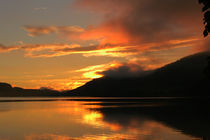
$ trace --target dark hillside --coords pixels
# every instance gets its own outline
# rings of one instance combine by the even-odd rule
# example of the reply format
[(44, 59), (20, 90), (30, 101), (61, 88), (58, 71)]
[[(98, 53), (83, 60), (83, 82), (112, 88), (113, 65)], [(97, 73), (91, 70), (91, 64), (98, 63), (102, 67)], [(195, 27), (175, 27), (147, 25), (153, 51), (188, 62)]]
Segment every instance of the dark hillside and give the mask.
[(154, 71), (150, 74), (142, 77), (130, 78), (117, 78), (105, 77), (98, 79), (93, 80), (89, 82), (83, 86), (71, 91), (66, 92), (70, 94), (75, 94), (79, 96), (141, 96), (168, 96), (172, 97), (183, 96), (208, 96), (210, 91), (209, 80), (204, 73), (204, 71), (208, 64), (207, 59), (209, 55), (210, 57), (210, 52), (204, 52), (200, 53), (186, 57), (175, 62), (167, 65), (161, 68)]

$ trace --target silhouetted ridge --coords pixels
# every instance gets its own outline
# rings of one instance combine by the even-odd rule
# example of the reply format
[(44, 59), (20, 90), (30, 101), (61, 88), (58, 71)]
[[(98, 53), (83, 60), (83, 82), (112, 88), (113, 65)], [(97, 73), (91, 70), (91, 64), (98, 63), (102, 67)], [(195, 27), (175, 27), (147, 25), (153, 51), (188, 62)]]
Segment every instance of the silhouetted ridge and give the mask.
[(0, 88), (6, 88), (4, 89), (8, 88), (12, 88), (13, 87), (9, 84), (5, 83), (0, 83)]
[(5, 83), (0, 83), (0, 97), (56, 97), (61, 96), (63, 95), (59, 92), (55, 90), (47, 89), (25, 89), (17, 87), (13, 87), (9, 84)]
[(204, 72), (208, 65), (207, 59), (210, 54), (210, 52), (204, 52), (200, 53), (186, 57), (175, 62), (153, 71), (148, 72), (146, 75), (140, 77), (120, 78), (105, 77), (93, 80), (78, 88), (74, 90), (62, 92), (44, 88), (42, 89), (24, 89), (17, 87), (13, 87), (6, 83), (0, 83), (0, 96), (7, 97), (28, 97), (44, 96), (48, 97), (77, 96), (82, 96), (105, 97), (130, 97), (134, 96), (139, 97), (179, 97), (181, 96), (186, 97), (209, 96), (210, 86), (210, 80)]
[(189, 97), (196, 96), (209, 96), (208, 92), (210, 91), (209, 85), (209, 81), (207, 77), (204, 73), (204, 71), (208, 64), (207, 59), (209, 55), (210, 57), (210, 52), (203, 52), (183, 58), (173, 63), (167, 65), (159, 69), (155, 70), (151, 73), (143, 77), (129, 78), (122, 78), (120, 79), (108, 77), (110, 78), (104, 77), (99, 79), (95, 79), (87, 83), (83, 86), (71, 91), (66, 92), (70, 94), (75, 94), (79, 96), (138, 96), (142, 97), (149, 96), (147, 97), (156, 96), (171, 96), (169, 97), (185, 96)]

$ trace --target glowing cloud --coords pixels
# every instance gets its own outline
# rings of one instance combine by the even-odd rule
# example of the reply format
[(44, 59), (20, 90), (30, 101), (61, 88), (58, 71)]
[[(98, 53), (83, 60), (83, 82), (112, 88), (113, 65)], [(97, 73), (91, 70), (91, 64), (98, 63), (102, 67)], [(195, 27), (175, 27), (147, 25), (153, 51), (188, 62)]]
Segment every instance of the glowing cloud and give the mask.
[(15, 50), (23, 50), (26, 52), (25, 55), (27, 57), (55, 57), (68, 55), (75, 54), (81, 54), (88, 57), (91, 56), (100, 56), (121, 57), (134, 56), (146, 51), (148, 52), (165, 50), (177, 48), (187, 47), (191, 47), (197, 44), (200, 39), (196, 38), (187, 38), (189, 39), (177, 40), (171, 40), (162, 42), (154, 43), (145, 43), (140, 45), (142, 46), (135, 45), (131, 46), (124, 44), (102, 44), (86, 46), (82, 46), (78, 44), (24, 44), (12, 46), (8, 46), (0, 45), (0, 53), (3, 52), (9, 52)]
[(78, 26), (31, 26), (27, 25), (23, 27), (25, 28), (24, 29), (29, 33), (28, 35), (33, 37), (38, 36), (50, 34), (54, 33), (57, 34), (64, 34), (70, 36), (73, 34), (84, 32), (84, 29)]
[(111, 68), (118, 67), (116, 66), (122, 65), (118, 62), (110, 62), (112, 63), (97, 65), (93, 66), (89, 66), (85, 68), (78, 70), (74, 71), (77, 72), (83, 72), (83, 76), (84, 78), (88, 78), (93, 79), (103, 77), (103, 74), (101, 74), (102, 72)]
[[(105, 64), (94, 66), (90, 66), (84, 69), (75, 70), (75, 73), (81, 73), (80, 78), (55, 79), (50, 81), (46, 80), (43, 84), (48, 84), (60, 89), (67, 89), (75, 88), (94, 78), (99, 78), (103, 76), (135, 76), (141, 74), (145, 71), (157, 68), (170, 62), (169, 60), (172, 56), (167, 57), (162, 62), (161, 58), (167, 50), (173, 52), (178, 48), (189, 49), (193, 48), (193, 51), (196, 52), (207, 49), (209, 45), (209, 41), (207, 40), (202, 44), (202, 21), (202, 15), (199, 7), (196, 1), (190, 0), (179, 1), (175, 0), (121, 0), (75, 0), (73, 7), (81, 12), (92, 14), (97, 13), (100, 17), (101, 20), (95, 25), (86, 25), (86, 27), (81, 27), (77, 25), (73, 26), (55, 26), (55, 24), (49, 25), (27, 25), (23, 27), (29, 36), (34, 37), (39, 37), (52, 34), (67, 39), (72, 42), (70, 44), (66, 43), (48, 44), (27, 44), (21, 43), (18, 45), (12, 45), (8, 46), (0, 44), (0, 53), (7, 53), (14, 51), (22, 50), (25, 57), (36, 58), (48, 58), (64, 56), (75, 54), (79, 54), (86, 57), (99, 56), (103, 56), (110, 57), (114, 60), (118, 58), (127, 60), (127, 63), (119, 63), (115, 66), (110, 66), (114, 63)], [(180, 55), (181, 49), (180, 49), (176, 55), (176, 60), (186, 54)], [(157, 59), (153, 54), (163, 54)], [(36, 8), (33, 10), (43, 10), (46, 8)], [(33, 81), (33, 83), (38, 83), (41, 81)]]

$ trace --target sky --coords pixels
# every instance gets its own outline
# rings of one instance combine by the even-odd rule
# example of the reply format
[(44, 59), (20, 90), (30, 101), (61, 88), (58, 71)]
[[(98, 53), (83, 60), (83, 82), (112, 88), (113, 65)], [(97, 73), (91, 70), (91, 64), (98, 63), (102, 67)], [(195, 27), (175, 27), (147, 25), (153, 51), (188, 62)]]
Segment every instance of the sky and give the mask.
[(84, 0), (0, 0), (0, 81), (9, 83), (15, 86), (26, 88), (35, 88), (46, 87), (61, 90), (73, 89), (80, 86), (93, 79), (105, 76), (122, 77), (140, 75), (142, 71), (152, 70), (158, 68), (175, 61), (185, 56), (209, 49), (209, 38), (203, 38), (203, 16), (201, 10), (202, 6), (198, 4), (197, 0), (183, 0), (181, 1), (173, 0)]

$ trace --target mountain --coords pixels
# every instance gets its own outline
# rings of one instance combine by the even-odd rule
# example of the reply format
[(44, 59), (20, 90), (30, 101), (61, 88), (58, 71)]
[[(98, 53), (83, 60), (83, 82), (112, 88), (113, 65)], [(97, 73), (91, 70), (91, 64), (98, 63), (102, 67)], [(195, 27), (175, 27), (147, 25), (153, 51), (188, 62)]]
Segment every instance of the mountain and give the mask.
[(210, 86), (210, 79), (208, 79), (204, 72), (208, 65), (207, 59), (210, 54), (210, 52), (204, 52), (185, 57), (173, 63), (167, 65), (163, 67), (147, 73), (142, 76), (129, 78), (120, 78), (106, 77), (95, 79), (76, 89), (68, 91), (61, 92), (49, 89), (25, 89), (17, 87), (13, 87), (9, 84), (5, 83), (0, 83), (0, 97), (48, 97), (78, 96), (107, 97), (188, 97), (209, 96)]
[(204, 73), (204, 71), (207, 67), (208, 63), (207, 59), (210, 54), (210, 52), (204, 52), (195, 54), (181, 59), (173, 63), (167, 65), (161, 68), (155, 70), (149, 74), (141, 77), (131, 78), (120, 78), (104, 77), (99, 79), (95, 79), (76, 89), (71, 91), (66, 91), (66, 94), (72, 94), (78, 96), (84, 96), (105, 97), (114, 97), (112, 96), (121, 97), (133, 97), (131, 96), (140, 97), (159, 97), (163, 96), (172, 97), (180, 97), (209, 96), (210, 86), (210, 81)]
[(54, 97), (61, 96), (63, 95), (59, 92), (54, 90), (48, 89), (25, 89), (17, 87), (13, 87), (9, 84), (5, 83), (0, 83), (0, 97), (37, 97), (35, 96), (40, 97)]

